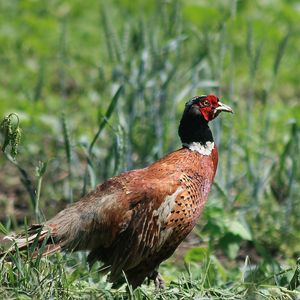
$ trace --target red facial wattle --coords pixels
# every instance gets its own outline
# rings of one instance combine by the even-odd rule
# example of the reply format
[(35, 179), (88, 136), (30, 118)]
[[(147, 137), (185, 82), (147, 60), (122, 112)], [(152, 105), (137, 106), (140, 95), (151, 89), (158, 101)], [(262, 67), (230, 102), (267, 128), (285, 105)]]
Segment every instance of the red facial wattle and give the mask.
[(204, 118), (207, 122), (211, 120), (212, 118), (212, 110), (211, 106), (207, 107), (200, 108), (201, 113)]
[(213, 95), (209, 95), (203, 100), (207, 102), (207, 105), (205, 105), (205, 102), (201, 103), (199, 103), (199, 111), (200, 109), (202, 115), (207, 122), (211, 121), (212, 120), (218, 116), (220, 112), (224, 111), (225, 112), (229, 112), (233, 113), (232, 109), (228, 106), (220, 102), (217, 96)]

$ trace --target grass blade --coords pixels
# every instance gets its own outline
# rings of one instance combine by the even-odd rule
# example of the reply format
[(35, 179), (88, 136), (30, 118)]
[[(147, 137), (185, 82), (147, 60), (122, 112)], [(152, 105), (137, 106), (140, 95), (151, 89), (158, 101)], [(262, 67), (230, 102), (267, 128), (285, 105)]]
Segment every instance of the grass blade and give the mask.
[(103, 119), (98, 128), (98, 130), (93, 139), (89, 147), (89, 149), (88, 151), (91, 156), (93, 148), (99, 137), (103, 129), (104, 129), (116, 106), (120, 96), (123, 90), (123, 85), (121, 85), (117, 90), (114, 96), (113, 96), (108, 108), (104, 116), (103, 115)]

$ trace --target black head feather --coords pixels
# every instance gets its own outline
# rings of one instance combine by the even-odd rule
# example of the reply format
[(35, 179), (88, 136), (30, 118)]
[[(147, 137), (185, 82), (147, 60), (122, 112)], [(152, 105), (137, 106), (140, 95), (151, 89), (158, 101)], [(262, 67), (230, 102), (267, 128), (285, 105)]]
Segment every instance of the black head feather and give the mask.
[(212, 133), (208, 125), (208, 123), (202, 115), (198, 107), (194, 105), (198, 103), (206, 98), (206, 96), (196, 96), (191, 99), (186, 103), (184, 112), (180, 122), (180, 127), (179, 125), (178, 133), (180, 137), (182, 143), (188, 144), (194, 142), (199, 142), (204, 145), (209, 141), (213, 142), (213, 138)]

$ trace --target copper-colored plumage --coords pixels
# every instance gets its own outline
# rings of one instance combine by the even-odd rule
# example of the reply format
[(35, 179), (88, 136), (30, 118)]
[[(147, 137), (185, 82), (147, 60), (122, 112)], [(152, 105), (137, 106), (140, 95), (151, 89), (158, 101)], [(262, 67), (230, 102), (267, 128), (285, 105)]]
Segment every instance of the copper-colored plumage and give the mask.
[[(25, 249), (36, 237), (41, 241), (48, 237), (48, 243), (45, 254), (51, 253), (59, 250), (86, 250), (90, 251), (88, 258), (90, 265), (98, 260), (102, 261), (110, 272), (109, 280), (113, 282), (117, 280), (124, 270), (129, 282), (134, 288), (142, 283), (147, 276), (161, 284), (161, 280), (156, 271), (162, 261), (170, 257), (181, 242), (194, 227), (207, 199), (216, 172), (218, 160), (217, 148), (214, 146), (210, 153), (195, 151), (185, 147), (171, 153), (147, 167), (142, 169), (130, 171), (119, 175), (108, 180), (73, 205), (65, 209), (43, 225), (34, 225), (29, 232), (32, 240), (28, 241), (20, 239), (16, 240), (20, 249)], [(192, 109), (187, 107), (185, 113), (191, 113), (191, 119), (197, 118), (206, 125), (201, 113), (202, 102), (212, 96), (200, 97), (188, 103)], [(181, 124), (181, 140), (187, 129), (189, 124)], [(218, 100), (216, 104), (211, 102), (212, 109), (218, 106)], [(205, 141), (200, 140), (197, 145), (201, 146)], [(199, 109), (194, 111), (195, 105), (199, 105)], [(192, 138), (189, 142), (198, 142)]]

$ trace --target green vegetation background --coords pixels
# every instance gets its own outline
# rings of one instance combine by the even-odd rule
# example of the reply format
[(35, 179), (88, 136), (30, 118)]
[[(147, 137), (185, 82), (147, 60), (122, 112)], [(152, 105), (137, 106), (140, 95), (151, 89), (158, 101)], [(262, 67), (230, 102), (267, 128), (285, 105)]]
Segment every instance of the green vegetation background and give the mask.
[[(103, 180), (124, 170), (142, 167), (180, 146), (177, 134), (177, 126), (186, 100), (197, 94), (215, 93), (235, 110), (235, 116), (222, 115), (212, 126), (219, 151), (220, 160), (217, 178), (204, 213), (190, 238), (173, 258), (164, 263), (161, 269), (169, 287), (163, 292), (154, 292), (153, 286), (146, 285), (134, 292), (126, 292), (124, 285), (111, 288), (99, 274), (96, 266), (89, 272), (85, 263), (85, 254), (62, 255), (27, 263), (16, 254), (12, 264), (0, 264), (0, 297), (24, 299), (87, 299), (101, 297), (107, 298), (168, 299), (299, 299), (300, 265), (296, 260), (300, 255), (300, 161), (300, 111), (299, 98), (300, 9), (299, 2), (291, 0), (237, 1), (187, 0), (183, 1), (79, 0), (66, 1), (0, 0), (0, 118), (14, 112), (19, 116), (22, 136), (16, 159), (10, 157), (10, 145), (0, 157), (0, 219), (2, 233), (24, 229), (24, 219), (29, 223), (48, 218)], [(12, 116), (14, 128), (16, 117)]]

